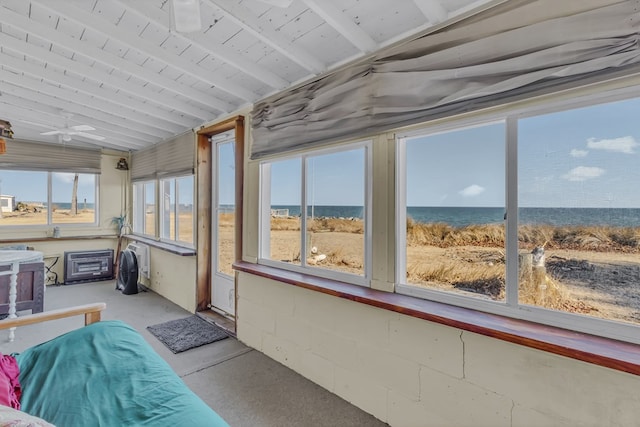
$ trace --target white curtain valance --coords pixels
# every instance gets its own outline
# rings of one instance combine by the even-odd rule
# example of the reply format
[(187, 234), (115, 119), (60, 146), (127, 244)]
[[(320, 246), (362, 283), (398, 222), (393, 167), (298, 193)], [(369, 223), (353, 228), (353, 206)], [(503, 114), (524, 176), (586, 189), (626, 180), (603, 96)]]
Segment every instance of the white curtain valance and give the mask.
[(494, 105), (564, 84), (578, 81), (588, 76), (601, 75), (640, 63), (640, 50), (638, 28), (640, 24), (640, 0), (540, 0), (508, 2), (440, 31), (386, 50), (366, 61), (281, 94), (275, 95), (255, 105), (253, 112), (253, 143), (251, 149), (251, 158), (332, 142), (342, 139), (367, 136), (399, 127)]
[(193, 131), (189, 131), (174, 139), (159, 144), (147, 149), (132, 153), (131, 176), (132, 180), (138, 180), (153, 179), (164, 176), (186, 174), (193, 174), (195, 163), (195, 137)]
[(61, 144), (34, 142), (15, 139), (6, 139), (6, 153), (0, 156), (0, 169), (13, 170), (47, 171), (58, 172), (90, 173), (101, 174), (101, 151), (68, 146)]

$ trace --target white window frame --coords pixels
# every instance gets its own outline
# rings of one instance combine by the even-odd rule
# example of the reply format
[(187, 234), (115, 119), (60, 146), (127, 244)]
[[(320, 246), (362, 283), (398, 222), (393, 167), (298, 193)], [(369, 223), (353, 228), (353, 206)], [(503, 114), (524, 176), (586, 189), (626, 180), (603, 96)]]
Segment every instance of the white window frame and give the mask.
[[(299, 154), (275, 157), (260, 162), (260, 194), (258, 263), (286, 270), (354, 284), (369, 287), (371, 282), (372, 256), (372, 166), (373, 140), (365, 140), (333, 147), (314, 150)], [(305, 213), (307, 208), (306, 179), (307, 159), (317, 156), (355, 150), (360, 148), (364, 149), (364, 181), (365, 185), (364, 194), (364, 265), (363, 274), (359, 275), (345, 272), (312, 266), (307, 264), (305, 255), (306, 247), (306, 217)], [(301, 264), (297, 265), (268, 258), (270, 250), (270, 210), (271, 196), (270, 163), (298, 158), (301, 162), (301, 214), (300, 235)]]
[[(157, 225), (158, 217), (157, 213), (158, 205), (158, 179), (149, 179), (132, 182), (132, 189), (133, 204), (132, 213), (133, 217), (132, 226), (132, 234), (155, 238), (156, 231), (152, 234), (145, 233), (146, 229), (146, 184), (153, 182), (155, 183), (155, 197), (156, 219), (156, 224), (154, 224), (154, 230), (158, 229)], [(135, 228), (136, 224), (141, 224), (141, 230)], [(142, 189), (138, 192), (135, 187), (140, 185)]]
[[(640, 344), (640, 326), (582, 315), (552, 310), (534, 306), (518, 304), (518, 174), (517, 166), (518, 130), (518, 120), (525, 118), (640, 97), (640, 85), (598, 93), (591, 93), (571, 98), (557, 96), (545, 102), (530, 102), (529, 105), (505, 107), (494, 113), (479, 113), (467, 118), (454, 118), (433, 126), (424, 126), (419, 129), (396, 133), (396, 234), (397, 238), (396, 263), (396, 292), (402, 294), (510, 317)], [(504, 301), (492, 301), (436, 290), (422, 288), (406, 283), (406, 159), (405, 140), (410, 137), (431, 135), (461, 129), (467, 127), (489, 124), (496, 121), (506, 121), (505, 139), (506, 201), (506, 297)]]
[[(31, 225), (27, 224), (14, 224), (0, 225), (0, 228), (27, 228), (31, 229), (56, 227), (67, 228), (81, 226), (93, 226), (98, 227), (100, 220), (100, 208), (99, 204), (100, 194), (100, 173), (80, 172), (76, 172), (80, 175), (94, 175), (95, 179), (94, 186), (94, 194), (95, 198), (94, 205), (94, 222), (83, 222), (55, 223), (53, 221), (53, 213), (52, 209), (48, 209), (47, 214), (47, 224), (35, 224)], [(47, 198), (46, 203), (50, 208), (53, 204), (52, 198), (53, 188), (52, 177), (54, 173), (77, 173), (75, 172), (53, 171), (43, 171), (21, 170), (17, 169), (13, 172), (42, 173), (46, 174), (46, 184)]]
[[(158, 179), (156, 184), (157, 188), (158, 199), (156, 202), (159, 212), (158, 222), (159, 220), (158, 232), (160, 241), (161, 241), (185, 247), (194, 248), (195, 244), (195, 175), (191, 174), (180, 174), (182, 175), (166, 176)], [(183, 241), (178, 239), (180, 230), (179, 223), (179, 204), (180, 190), (178, 189), (177, 180), (186, 177), (191, 177), (193, 181), (193, 189), (192, 200), (194, 201), (192, 204), (192, 242)], [(172, 239), (163, 235), (163, 228), (165, 216), (163, 189), (164, 181), (172, 181), (175, 199), (173, 212), (174, 216), (175, 239)]]

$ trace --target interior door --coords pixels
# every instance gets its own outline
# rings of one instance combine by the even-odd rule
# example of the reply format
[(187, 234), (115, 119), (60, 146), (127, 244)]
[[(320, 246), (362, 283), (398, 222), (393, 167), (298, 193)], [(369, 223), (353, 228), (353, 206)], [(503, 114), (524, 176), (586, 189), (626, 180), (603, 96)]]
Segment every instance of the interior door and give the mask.
[(211, 286), (212, 290), (211, 294), (212, 298), (211, 304), (213, 309), (229, 316), (235, 316), (235, 289), (234, 272), (232, 268), (235, 252), (235, 149), (235, 141), (233, 137), (233, 131), (211, 137), (213, 162), (212, 185), (212, 199), (214, 210), (212, 217), (212, 266), (213, 270)]

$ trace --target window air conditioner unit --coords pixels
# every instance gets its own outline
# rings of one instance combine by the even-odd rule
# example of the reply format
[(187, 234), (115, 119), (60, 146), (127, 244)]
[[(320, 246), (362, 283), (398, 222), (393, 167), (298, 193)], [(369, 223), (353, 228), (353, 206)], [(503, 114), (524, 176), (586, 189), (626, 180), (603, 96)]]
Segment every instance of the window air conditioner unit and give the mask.
[(137, 242), (129, 243), (126, 249), (134, 253), (136, 257), (138, 268), (140, 275), (150, 280), (150, 264), (149, 249), (148, 245), (142, 244)]

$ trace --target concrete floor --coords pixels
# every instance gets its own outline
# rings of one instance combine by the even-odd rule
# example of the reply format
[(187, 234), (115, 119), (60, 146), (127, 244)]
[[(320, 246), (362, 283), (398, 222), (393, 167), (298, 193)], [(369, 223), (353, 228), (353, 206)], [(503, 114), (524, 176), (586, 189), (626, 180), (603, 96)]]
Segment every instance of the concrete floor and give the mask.
[[(259, 352), (250, 348), (233, 338), (229, 338), (175, 355), (146, 330), (147, 326), (185, 317), (192, 314), (151, 291), (126, 296), (115, 290), (115, 281), (47, 287), (45, 295), (45, 310), (49, 310), (94, 302), (105, 302), (107, 307), (102, 316), (103, 320), (120, 319), (134, 327), (169, 364), (192, 390), (234, 427), (250, 426), (297, 427), (383, 426), (387, 425)], [(14, 342), (8, 342), (8, 331), (0, 331), (0, 352), (4, 354), (21, 351), (36, 344), (50, 339), (83, 325), (83, 318), (81, 316), (17, 328)]]

